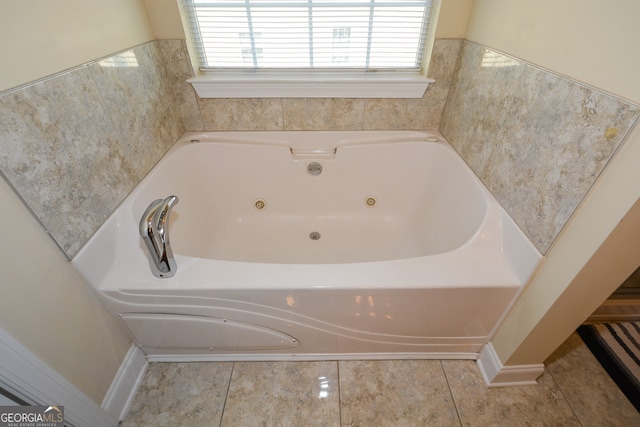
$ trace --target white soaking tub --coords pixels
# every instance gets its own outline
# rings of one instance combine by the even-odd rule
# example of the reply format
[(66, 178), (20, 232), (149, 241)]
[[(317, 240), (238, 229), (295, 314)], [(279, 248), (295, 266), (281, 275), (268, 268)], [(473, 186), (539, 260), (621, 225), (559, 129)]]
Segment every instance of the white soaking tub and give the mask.
[[(155, 167), (72, 261), (110, 313), (117, 317), (131, 337), (152, 360), (222, 360), (389, 358), (475, 358), (542, 257), (463, 161), (438, 132), (371, 132), (250, 132), (186, 134)], [(175, 194), (180, 200), (170, 213), (169, 231), (177, 268), (172, 278), (155, 278), (151, 271), (148, 252), (137, 229), (142, 215), (151, 201)]]

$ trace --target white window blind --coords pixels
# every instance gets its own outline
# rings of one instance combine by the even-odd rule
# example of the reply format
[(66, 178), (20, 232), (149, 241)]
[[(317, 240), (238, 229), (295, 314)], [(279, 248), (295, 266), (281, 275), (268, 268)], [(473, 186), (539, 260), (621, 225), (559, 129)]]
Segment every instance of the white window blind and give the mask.
[(243, 0), (183, 0), (188, 15), (193, 38), (197, 45), (201, 70), (259, 69), (382, 70), (420, 70), (431, 5), (431, 0)]

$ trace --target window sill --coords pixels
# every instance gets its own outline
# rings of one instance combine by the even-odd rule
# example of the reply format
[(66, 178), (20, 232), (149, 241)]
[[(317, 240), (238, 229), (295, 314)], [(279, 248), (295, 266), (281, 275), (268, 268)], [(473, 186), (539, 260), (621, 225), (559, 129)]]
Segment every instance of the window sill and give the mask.
[(296, 73), (259, 75), (247, 73), (218, 73), (199, 76), (188, 79), (187, 82), (192, 84), (200, 98), (421, 98), (429, 85), (435, 81), (419, 74), (397, 73), (386, 73), (377, 73), (350, 74), (346, 73)]

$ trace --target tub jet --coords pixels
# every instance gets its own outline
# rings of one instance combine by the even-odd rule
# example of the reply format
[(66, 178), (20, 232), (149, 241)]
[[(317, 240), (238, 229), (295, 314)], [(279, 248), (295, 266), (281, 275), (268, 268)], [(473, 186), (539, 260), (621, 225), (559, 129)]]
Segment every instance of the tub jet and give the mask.
[(312, 240), (319, 240), (321, 236), (319, 232), (315, 231), (314, 231), (309, 234), (309, 238)]
[(377, 199), (373, 196), (369, 196), (365, 198), (365, 205), (368, 207), (373, 207), (376, 205), (377, 201)]
[(322, 166), (320, 163), (316, 162), (310, 162), (307, 167), (307, 171), (310, 175), (315, 176), (320, 175), (322, 171)]

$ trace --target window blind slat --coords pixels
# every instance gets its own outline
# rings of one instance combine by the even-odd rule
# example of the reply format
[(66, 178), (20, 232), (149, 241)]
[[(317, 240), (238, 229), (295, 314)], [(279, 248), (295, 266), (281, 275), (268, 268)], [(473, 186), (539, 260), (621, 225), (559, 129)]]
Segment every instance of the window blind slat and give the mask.
[(188, 12), (193, 35), (199, 50), (202, 69), (235, 68), (305, 68), (416, 69), (420, 67), (425, 32), (432, 0), (352, 0), (345, 2), (314, 0), (284, 0), (274, 1), (252, 0), (221, 0), (215, 1), (183, 0)]

